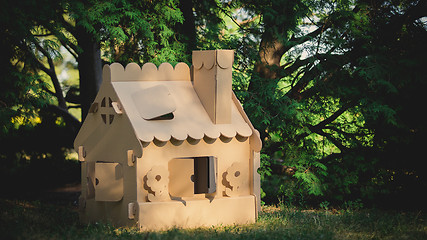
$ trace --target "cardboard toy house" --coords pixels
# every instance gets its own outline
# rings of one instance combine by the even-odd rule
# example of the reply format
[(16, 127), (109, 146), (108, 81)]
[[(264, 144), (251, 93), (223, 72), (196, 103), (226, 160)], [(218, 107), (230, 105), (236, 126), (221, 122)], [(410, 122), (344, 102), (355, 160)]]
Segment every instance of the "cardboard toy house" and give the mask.
[(134, 63), (127, 65), (125, 69), (118, 63), (103, 66), (103, 82), (77, 137), (74, 144), (82, 165), (82, 193), (80, 199), (81, 221), (86, 222), (106, 221), (118, 226), (138, 226), (142, 230), (155, 230), (176, 227), (192, 227), (250, 223), (255, 221), (260, 207), (260, 181), (258, 172), (261, 143), (258, 132), (252, 125), (232, 90), (232, 66), (235, 53), (231, 50), (212, 50), (208, 51), (193, 51), (192, 70), (184, 63), (178, 63), (174, 68), (168, 63), (161, 64), (158, 68), (152, 63), (145, 64), (141, 67)]

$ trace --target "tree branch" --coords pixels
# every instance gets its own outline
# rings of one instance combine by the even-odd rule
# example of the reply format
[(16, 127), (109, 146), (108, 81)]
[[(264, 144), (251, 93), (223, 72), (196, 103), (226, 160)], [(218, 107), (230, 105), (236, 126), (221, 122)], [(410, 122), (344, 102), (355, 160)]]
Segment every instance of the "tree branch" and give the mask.
[[(304, 72), (302, 76), (291, 88), (286, 94), (290, 98), (299, 100), (302, 99), (301, 92), (315, 77), (315, 76), (320, 74), (321, 71), (317, 68), (312, 68), (309, 70)], [(306, 68), (309, 68), (313, 66), (311, 66), (306, 66)]]
[(354, 100), (343, 105), (340, 109), (335, 112), (330, 116), (317, 124), (316, 125), (311, 127), (311, 130), (317, 131), (318, 130), (324, 129), (326, 125), (331, 123), (344, 113), (346, 110), (354, 106)]
[(348, 148), (346, 147), (331, 135), (323, 131), (323, 129), (327, 129), (330, 127), (326, 125), (331, 123), (343, 113), (348, 109), (353, 106), (354, 106), (353, 102), (348, 102), (350, 103), (345, 104), (337, 111), (332, 114), (332, 115), (321, 122), (313, 126), (312, 125), (308, 126), (308, 127), (311, 132), (311, 133), (306, 132), (297, 136), (296, 139), (302, 139), (308, 136), (312, 133), (318, 134), (325, 137), (329, 140), (342, 151), (348, 150)]
[(81, 108), (81, 105), (77, 105), (73, 106), (68, 106), (68, 109), (75, 108)]
[(65, 49), (77, 60), (78, 57), (77, 52), (75, 49), (78, 48), (75, 45), (70, 43), (71, 44), (67, 44), (60, 39), (61, 44), (65, 47), (63, 48), (67, 48)]
[(50, 33), (45, 33), (47, 34), (33, 34), (34, 37), (44, 37), (51, 36), (54, 34)]
[(289, 41), (289, 49), (295, 46), (305, 42), (314, 38), (320, 34), (332, 25), (333, 24), (329, 21), (327, 21), (320, 27), (319, 27), (314, 31), (300, 37), (296, 38), (293, 35)]
[(342, 151), (341, 153), (332, 153), (326, 156), (321, 159), (317, 160), (322, 163), (326, 163), (326, 165), (329, 161), (335, 159), (333, 158), (337, 158), (343, 156), (343, 155)]
[(54, 105), (48, 105), (47, 108), (48, 109), (58, 114), (63, 117), (66, 123), (70, 124), (71, 129), (72, 129), (76, 134), (79, 129), (81, 125), (81, 122), (76, 118), (68, 112), (68, 109), (64, 109), (58, 106)]
[[(305, 35), (298, 37), (294, 37), (296, 36), (292, 35), (289, 41), (289, 49), (295, 46), (303, 43), (316, 37), (328, 29), (335, 24), (340, 24), (345, 21), (342, 19), (338, 17), (340, 17), (342, 13), (338, 11), (339, 12), (334, 12), (327, 17), (319, 27), (315, 30)], [(360, 9), (356, 6), (353, 10), (352, 13), (357, 13)], [(318, 24), (314, 23), (312, 23), (316, 25)]]
[(53, 96), (57, 97), (56, 96), (56, 94), (52, 91), (48, 89), (45, 85), (42, 85), (42, 89)]
[(334, 46), (325, 53), (317, 53), (311, 56), (304, 59), (297, 58), (291, 66), (290, 63), (288, 63), (281, 66), (284, 70), (284, 75), (288, 75), (297, 70), (301, 67), (310, 63), (312, 63), (316, 60), (326, 60), (329, 58), (334, 57), (338, 58), (346, 54), (332, 54), (332, 53), (337, 47), (338, 46)]
[(312, 132), (314, 132), (318, 134), (327, 138), (333, 144), (343, 152), (348, 150), (349, 148), (345, 146), (338, 140), (331, 135), (333, 134), (329, 134), (325, 132), (320, 129), (316, 129)]
[[(307, 95), (313, 87), (308, 90), (303, 91), (310, 81), (321, 75), (322, 72), (329, 72), (329, 76), (322, 79), (325, 81), (330, 77), (352, 58), (357, 56), (359, 56), (355, 54), (360, 54), (361, 51), (352, 51), (340, 55), (327, 53), (314, 55), (308, 59), (305, 59), (295, 63), (296, 65), (292, 65), (285, 70), (285, 74), (289, 75), (294, 71), (301, 67), (305, 65), (310, 68), (308, 71), (304, 72), (304, 74), (299, 80), (292, 88), (287, 94), (289, 96), (295, 99), (301, 99)], [(318, 60), (321, 61), (314, 66), (314, 60)], [(322, 68), (315, 67), (321, 63)], [(317, 85), (320, 81), (316, 82)], [(336, 64), (339, 62), (341, 64)], [(311, 66), (308, 64), (312, 64)]]
[(246, 28), (242, 26), (242, 25), (250, 23), (255, 21), (256, 20), (260, 18), (260, 15), (258, 15), (255, 17), (242, 22), (239, 22), (223, 8), (218, 5), (218, 7), (221, 11), (222, 12), (229, 18), (242, 30), (246, 32), (254, 33), (254, 29)]
[(66, 21), (64, 17), (58, 19), (60, 20), (60, 21), (66, 30), (74, 36), (76, 36), (76, 31), (74, 26), (67, 21)]
[(53, 61), (50, 56), (48, 52), (43, 48), (35, 41), (32, 41), (34, 44), (37, 50), (41, 52), (47, 59), (49, 67), (48, 72), (49, 70), (50, 75), (55, 73), (54, 70), (55, 67)]
[(37, 61), (42, 70), (48, 74), (49, 75), (54, 86), (55, 91), (55, 95), (57, 98), (59, 106), (60, 107), (66, 110), (67, 110), (67, 107), (65, 99), (57, 76), (55, 70), (55, 66), (52, 59), (46, 50), (39, 45), (34, 39), (33, 41), (32, 41), (36, 48), (38, 50), (46, 57), (48, 62), (49, 68), (46, 68), (43, 63), (41, 63), (38, 59)]
[[(55, 36), (71, 55), (72, 54), (77, 60), (79, 49), (77, 45), (72, 43), (62, 31), (59, 31), (55, 28), (56, 27), (51, 25), (47, 27), (51, 34)], [(60, 20), (62, 24), (63, 28), (60, 29), (62, 30), (65, 28), (66, 32), (67, 30), (73, 37), (75, 31), (73, 26), (69, 23), (62, 17), (61, 16)]]

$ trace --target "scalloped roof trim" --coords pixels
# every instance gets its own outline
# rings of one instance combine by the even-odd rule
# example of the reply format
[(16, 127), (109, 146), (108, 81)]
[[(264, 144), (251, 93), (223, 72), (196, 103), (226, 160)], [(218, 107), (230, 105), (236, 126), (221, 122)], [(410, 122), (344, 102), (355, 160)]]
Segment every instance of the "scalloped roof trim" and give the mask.
[(180, 62), (173, 67), (170, 63), (163, 63), (157, 68), (156, 64), (150, 63), (146, 63), (141, 67), (136, 63), (129, 63), (125, 68), (119, 63), (114, 63), (110, 65), (104, 65), (103, 72), (103, 81), (117, 82), (128, 81), (191, 81), (190, 68), (186, 63)]
[(208, 70), (212, 69), (216, 65), (223, 69), (231, 68), (233, 63), (234, 57), (234, 51), (232, 50), (209, 50), (205, 51), (193, 51), (192, 58), (192, 63), (195, 69), (200, 69), (203, 67)]
[[(133, 127), (138, 138), (143, 142), (151, 142), (155, 140), (162, 142), (166, 142), (172, 140), (182, 141), (188, 139), (200, 140), (205, 138), (212, 139), (217, 139), (221, 137), (228, 138), (232, 138), (237, 136), (246, 138), (253, 135), (253, 131), (239, 111), (238, 107), (232, 101), (231, 116), (231, 124), (214, 124), (209, 117), (195, 92), (191, 82), (183, 81), (170, 81), (164, 82), (144, 81), (138, 82), (114, 82), (113, 86), (120, 99), (121, 104)], [(140, 93), (147, 89), (161, 85), (167, 88), (176, 105), (176, 109), (173, 113), (175, 118), (168, 120), (147, 120), (142, 117), (138, 111), (139, 104), (147, 104), (135, 100), (132, 96)], [(157, 99), (161, 101), (165, 99)]]

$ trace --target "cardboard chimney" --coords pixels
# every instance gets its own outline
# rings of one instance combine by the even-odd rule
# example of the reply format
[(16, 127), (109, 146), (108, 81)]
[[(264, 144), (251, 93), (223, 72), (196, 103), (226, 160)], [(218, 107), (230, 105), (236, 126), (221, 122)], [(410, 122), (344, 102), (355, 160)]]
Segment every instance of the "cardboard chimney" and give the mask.
[(143, 230), (157, 230), (175, 227), (193, 227), (251, 223), (255, 221), (260, 207), (260, 180), (258, 172), (261, 143), (258, 132), (252, 125), (232, 90), (232, 67), (234, 54), (232, 50), (213, 50), (211, 51), (194, 51), (192, 71), (185, 63), (178, 63), (174, 68), (168, 63), (161, 64), (158, 68), (153, 63), (146, 63), (141, 67), (134, 63), (128, 64), (125, 68), (117, 63), (103, 66), (103, 83), (75, 141), (74, 145), (82, 165), (82, 193), (80, 199), (80, 218), (85, 223), (100, 221), (110, 222), (118, 226), (136, 226)]
[(231, 120), (232, 92), (232, 67), (234, 56), (234, 52), (231, 50), (213, 50), (209, 51), (193, 51), (193, 67), (194, 75), (193, 73), (194, 88), (206, 111), (214, 124), (230, 124)]

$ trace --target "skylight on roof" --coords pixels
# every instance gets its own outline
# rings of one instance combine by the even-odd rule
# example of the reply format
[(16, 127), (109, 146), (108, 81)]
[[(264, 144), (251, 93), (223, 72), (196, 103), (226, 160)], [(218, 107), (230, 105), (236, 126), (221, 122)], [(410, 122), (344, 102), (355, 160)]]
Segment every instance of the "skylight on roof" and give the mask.
[(132, 99), (141, 117), (146, 120), (166, 120), (173, 119), (173, 113), (176, 109), (176, 104), (171, 94), (168, 89), (165, 85), (158, 85), (153, 87), (147, 88), (132, 94)]

